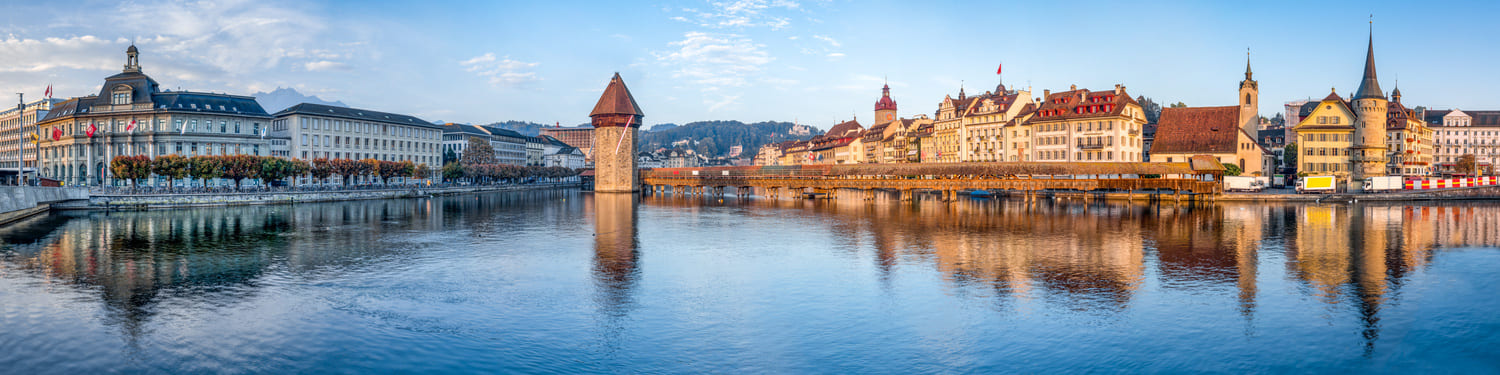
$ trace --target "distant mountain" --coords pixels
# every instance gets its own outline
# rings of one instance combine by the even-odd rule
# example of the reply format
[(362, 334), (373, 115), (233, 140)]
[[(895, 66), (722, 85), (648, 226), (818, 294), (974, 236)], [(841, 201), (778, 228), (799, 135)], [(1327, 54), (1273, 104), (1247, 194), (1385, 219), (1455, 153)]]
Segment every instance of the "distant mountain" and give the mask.
[(539, 135), (541, 128), (550, 126), (551, 125), (522, 121), (506, 121), (504, 122), (498, 122), (489, 124), (488, 126), (502, 128), (514, 131), (524, 135), (534, 137)]
[(658, 124), (646, 130), (652, 132), (657, 132), (670, 130), (679, 127), (677, 124), (669, 123), (665, 123), (661, 124)]
[[(649, 131), (640, 134), (639, 148), (643, 151), (652, 151), (663, 148), (690, 148), (700, 154), (712, 157), (727, 155), (732, 147), (737, 145), (743, 148), (742, 155), (754, 155), (762, 145), (792, 140), (805, 140), (824, 133), (819, 129), (811, 128), (812, 134), (802, 136), (789, 134), (795, 123), (789, 122), (762, 122), (747, 124), (737, 121), (700, 121), (678, 126), (674, 124), (658, 124)], [(663, 130), (663, 125), (670, 125)]]
[(259, 92), (252, 94), (261, 105), (267, 112), (272, 114), (301, 103), (310, 103), (341, 107), (347, 107), (349, 106), (339, 101), (326, 101), (314, 96), (310, 96), (304, 95), (292, 88), (279, 88), (268, 93)]

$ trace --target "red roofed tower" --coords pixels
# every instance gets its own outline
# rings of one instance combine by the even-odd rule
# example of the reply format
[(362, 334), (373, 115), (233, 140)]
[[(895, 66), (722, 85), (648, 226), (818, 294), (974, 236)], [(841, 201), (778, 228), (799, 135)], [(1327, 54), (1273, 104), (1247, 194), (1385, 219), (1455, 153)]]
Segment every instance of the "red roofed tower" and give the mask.
[(879, 124), (894, 121), (897, 117), (897, 105), (895, 101), (890, 98), (890, 89), (888, 84), (883, 87), (883, 97), (879, 99), (875, 105), (875, 124)]
[(595, 144), (593, 149), (596, 177), (594, 191), (602, 193), (619, 192), (633, 192), (638, 190), (639, 186), (635, 155), (637, 130), (640, 126), (643, 114), (617, 72), (610, 81), (598, 102), (590, 114), (594, 129)]

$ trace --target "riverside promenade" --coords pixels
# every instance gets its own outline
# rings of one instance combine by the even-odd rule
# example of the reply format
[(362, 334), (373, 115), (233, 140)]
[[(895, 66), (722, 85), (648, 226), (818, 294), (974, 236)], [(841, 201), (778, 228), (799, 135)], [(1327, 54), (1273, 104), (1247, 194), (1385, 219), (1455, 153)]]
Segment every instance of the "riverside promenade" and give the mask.
[(173, 208), (303, 203), (381, 199), (414, 198), (488, 192), (570, 188), (581, 187), (579, 182), (559, 182), (510, 185), (498, 185), (394, 186), (387, 188), (339, 190), (246, 192), (134, 194), (126, 193), (95, 193), (88, 196), (88, 205), (75, 205), (57, 208), (62, 209), (140, 210)]

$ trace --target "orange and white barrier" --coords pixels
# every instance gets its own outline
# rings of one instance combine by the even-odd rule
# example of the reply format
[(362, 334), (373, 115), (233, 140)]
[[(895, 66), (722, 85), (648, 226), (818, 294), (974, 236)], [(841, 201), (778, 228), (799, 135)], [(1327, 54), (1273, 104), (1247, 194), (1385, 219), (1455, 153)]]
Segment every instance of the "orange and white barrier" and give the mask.
[(1488, 186), (1493, 186), (1500, 185), (1500, 177), (1490, 176), (1484, 177), (1459, 178), (1443, 179), (1406, 180), (1405, 184), (1405, 189), (1410, 190), (1420, 190), (1471, 187)]

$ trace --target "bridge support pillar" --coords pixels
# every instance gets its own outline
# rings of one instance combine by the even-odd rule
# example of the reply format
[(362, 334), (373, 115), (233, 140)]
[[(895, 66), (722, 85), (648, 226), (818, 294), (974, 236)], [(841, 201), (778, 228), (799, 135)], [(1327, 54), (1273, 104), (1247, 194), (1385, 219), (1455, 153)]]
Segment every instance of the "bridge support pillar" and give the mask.
[(899, 201), (913, 201), (913, 194), (912, 190), (908, 189), (900, 189), (899, 192)]

